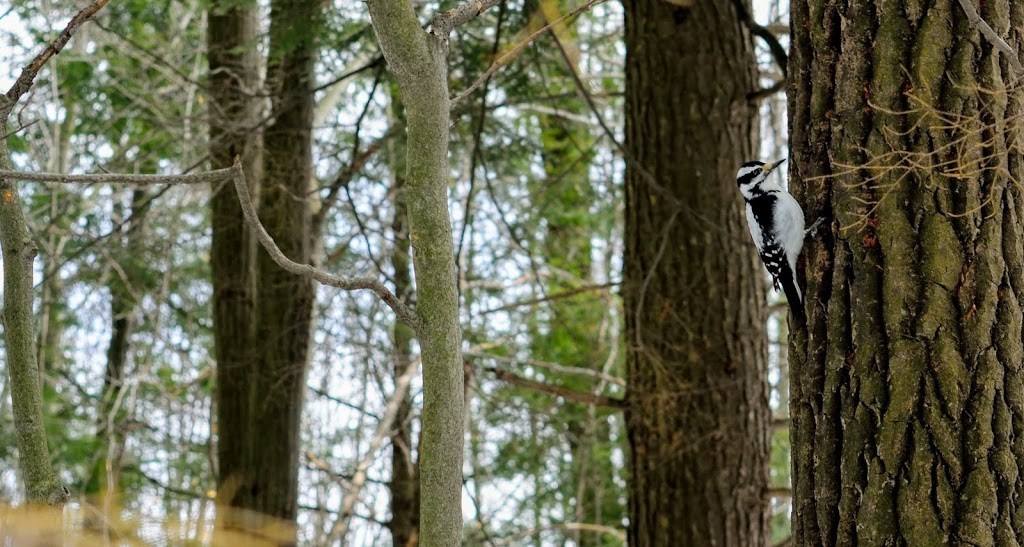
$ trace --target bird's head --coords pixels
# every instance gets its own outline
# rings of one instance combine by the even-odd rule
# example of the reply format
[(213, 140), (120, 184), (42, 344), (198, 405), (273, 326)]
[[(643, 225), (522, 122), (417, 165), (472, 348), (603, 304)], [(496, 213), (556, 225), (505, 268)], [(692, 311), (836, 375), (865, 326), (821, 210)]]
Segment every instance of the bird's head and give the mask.
[(784, 158), (768, 164), (760, 161), (752, 161), (744, 163), (739, 169), (737, 173), (737, 183), (740, 190), (746, 199), (750, 199), (758, 194), (760, 189), (761, 184), (765, 181), (769, 174), (782, 164), (786, 159)]

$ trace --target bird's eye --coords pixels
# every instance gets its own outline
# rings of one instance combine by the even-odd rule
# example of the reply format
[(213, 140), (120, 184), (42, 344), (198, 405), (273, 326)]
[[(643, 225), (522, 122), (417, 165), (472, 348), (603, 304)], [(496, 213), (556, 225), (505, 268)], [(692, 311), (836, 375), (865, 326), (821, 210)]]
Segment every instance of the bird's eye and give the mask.
[(761, 173), (762, 171), (763, 170), (759, 168), (755, 170), (754, 174), (756, 175)]

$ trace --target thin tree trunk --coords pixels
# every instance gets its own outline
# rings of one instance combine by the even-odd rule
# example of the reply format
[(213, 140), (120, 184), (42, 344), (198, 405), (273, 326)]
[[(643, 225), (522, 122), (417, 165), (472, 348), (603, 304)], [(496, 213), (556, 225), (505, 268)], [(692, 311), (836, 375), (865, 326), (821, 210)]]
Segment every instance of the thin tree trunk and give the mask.
[[(20, 196), (15, 181), (0, 178), (0, 246), (3, 256), (3, 320), (6, 362), (4, 367), (7, 372), (10, 389), (21, 476), (29, 503), (50, 505), (60, 507), (69, 499), (69, 490), (60, 483), (53, 469), (48, 450), (41, 397), (33, 308), (34, 301), (33, 272), (37, 248), (28, 230)], [(12, 105), (6, 96), (0, 96), (0, 135), (8, 134), (8, 116)], [(0, 139), (0, 170), (13, 170), (6, 139)]]
[[(418, 540), (419, 505), (419, 494), (416, 464), (413, 458), (412, 423), (412, 399), (408, 390), (400, 403), (395, 420), (394, 432), (391, 437), (392, 453), (392, 475), (389, 485), (391, 493), (391, 520), (389, 525), (395, 547), (416, 547)], [(394, 184), (394, 217), (392, 223), (394, 238), (391, 260), (394, 271), (395, 294), (404, 301), (410, 301), (413, 291), (410, 255), (410, 243), (406, 194), (405, 170), (406, 166), (404, 144), (391, 142), (391, 161)], [(400, 321), (396, 321), (393, 332), (394, 346), (394, 361), (393, 376), (396, 381), (405, 372), (412, 359), (413, 328)], [(390, 114), (392, 123), (404, 123), (405, 114), (399, 91), (395, 85), (391, 92), (392, 101)]]
[(756, 86), (752, 43), (729, 2), (665, 2), (661, 0), (625, 0), (626, 74), (626, 228), (623, 286), (627, 351), (629, 464), (631, 473), (629, 545), (636, 547), (674, 545), (764, 546), (769, 536), (763, 491), (767, 482), (768, 436), (764, 274), (754, 252), (743, 218), (742, 201), (734, 183), (737, 166), (756, 157), (754, 143), (756, 110), (746, 99)]
[(449, 100), (447, 81), (447, 37), (423, 31), (409, 0), (379, 0), (368, 3), (373, 26), (385, 57), (399, 84), (407, 112), (407, 197), (417, 296), (417, 311), (420, 321), (417, 333), (422, 355), (424, 396), (420, 450), (421, 544), (427, 547), (459, 545), (462, 532), (461, 491), (462, 487), (464, 379), (459, 321), (454, 249), (447, 197), (448, 179)]
[(795, 545), (1021, 545), (1024, 541), (1020, 470), (1024, 455), (1024, 359), (1021, 301), (1024, 297), (1024, 206), (1021, 120), (1024, 115), (1024, 93), (1009, 61), (968, 21), (961, 4), (971, 6), (1019, 56), (1024, 50), (1024, 3), (1013, 1), (940, 0), (924, 6), (877, 1), (841, 2), (799, 0), (792, 3), (792, 49), (789, 94), (793, 180), (810, 219), (824, 214), (832, 226), (805, 246), (808, 324), (791, 335), (791, 395)]

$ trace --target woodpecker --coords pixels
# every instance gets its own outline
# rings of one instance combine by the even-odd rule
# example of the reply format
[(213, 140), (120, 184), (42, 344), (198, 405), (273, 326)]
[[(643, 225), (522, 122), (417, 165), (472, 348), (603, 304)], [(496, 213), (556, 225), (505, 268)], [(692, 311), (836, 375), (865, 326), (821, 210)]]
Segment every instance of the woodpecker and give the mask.
[(737, 171), (737, 185), (746, 203), (746, 217), (749, 230), (761, 259), (774, 281), (775, 290), (779, 290), (780, 285), (787, 298), (790, 308), (796, 317), (804, 318), (803, 295), (796, 278), (796, 266), (805, 235), (805, 220), (803, 211), (793, 196), (778, 184), (767, 180), (768, 175), (784, 162), (785, 158), (769, 164), (758, 161), (745, 162)]

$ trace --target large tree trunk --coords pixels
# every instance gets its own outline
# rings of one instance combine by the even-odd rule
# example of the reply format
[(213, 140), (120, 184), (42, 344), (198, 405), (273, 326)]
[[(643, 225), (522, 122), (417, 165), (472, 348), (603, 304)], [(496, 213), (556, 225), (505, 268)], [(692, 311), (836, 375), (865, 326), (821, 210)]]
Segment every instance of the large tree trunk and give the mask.
[[(253, 382), (249, 472), (244, 479), (241, 495), (244, 507), (291, 521), (297, 516), (298, 470), (301, 435), (301, 415), (309, 356), (315, 286), (310, 278), (293, 274), (279, 267), (265, 251), (257, 256), (259, 289), (256, 301), (257, 317)], [(311, 209), (308, 197), (312, 171), (312, 128), (315, 80), (313, 70), (317, 51), (315, 43), (322, 11), (321, 3), (298, 0), (272, 1), (268, 71), (268, 81), (273, 97), (272, 122), (265, 131), (260, 213), (264, 226), (286, 256), (301, 264), (311, 264)]]
[[(957, 0), (939, 0), (925, 6), (881, 1), (841, 2), (799, 0), (792, 3), (793, 47), (789, 93), (793, 180), (810, 219), (825, 214), (832, 228), (805, 247), (808, 326), (794, 332), (791, 356), (791, 408), (793, 423), (794, 544), (799, 545), (1020, 545), (1024, 540), (1020, 470), (1024, 455), (1024, 357), (1021, 300), (1024, 296), (1024, 205), (1020, 123), (1024, 94), (1007, 59), (971, 25)], [(1024, 49), (1024, 2), (966, 0), (1018, 54)]]
[[(240, 506), (242, 497), (242, 483), (247, 470), (247, 458), (251, 428), (251, 393), (254, 361), (251, 349), (255, 304), (255, 248), (246, 228), (236, 192), (231, 184), (218, 184), (213, 189), (211, 221), (212, 227), (211, 262), (213, 293), (213, 328), (217, 373), (218, 497), (221, 504)], [(259, 13), (255, 3), (226, 2), (213, 2), (208, 15), (207, 41), (209, 65), (209, 111), (211, 168), (223, 168), (231, 166), (236, 155), (240, 155), (249, 185), (259, 180), (261, 136), (259, 125), (260, 58), (257, 48), (259, 32)]]
[(629, 545), (636, 547), (674, 545), (752, 546), (765, 544), (769, 536), (763, 491), (767, 482), (768, 426), (765, 281), (743, 219), (742, 201), (734, 181), (738, 166), (756, 156), (754, 143), (756, 110), (747, 98), (756, 86), (752, 44), (730, 3), (703, 1), (670, 4), (661, 0), (625, 0), (626, 76), (626, 228), (623, 286), (627, 340), (628, 428), (631, 473)]

